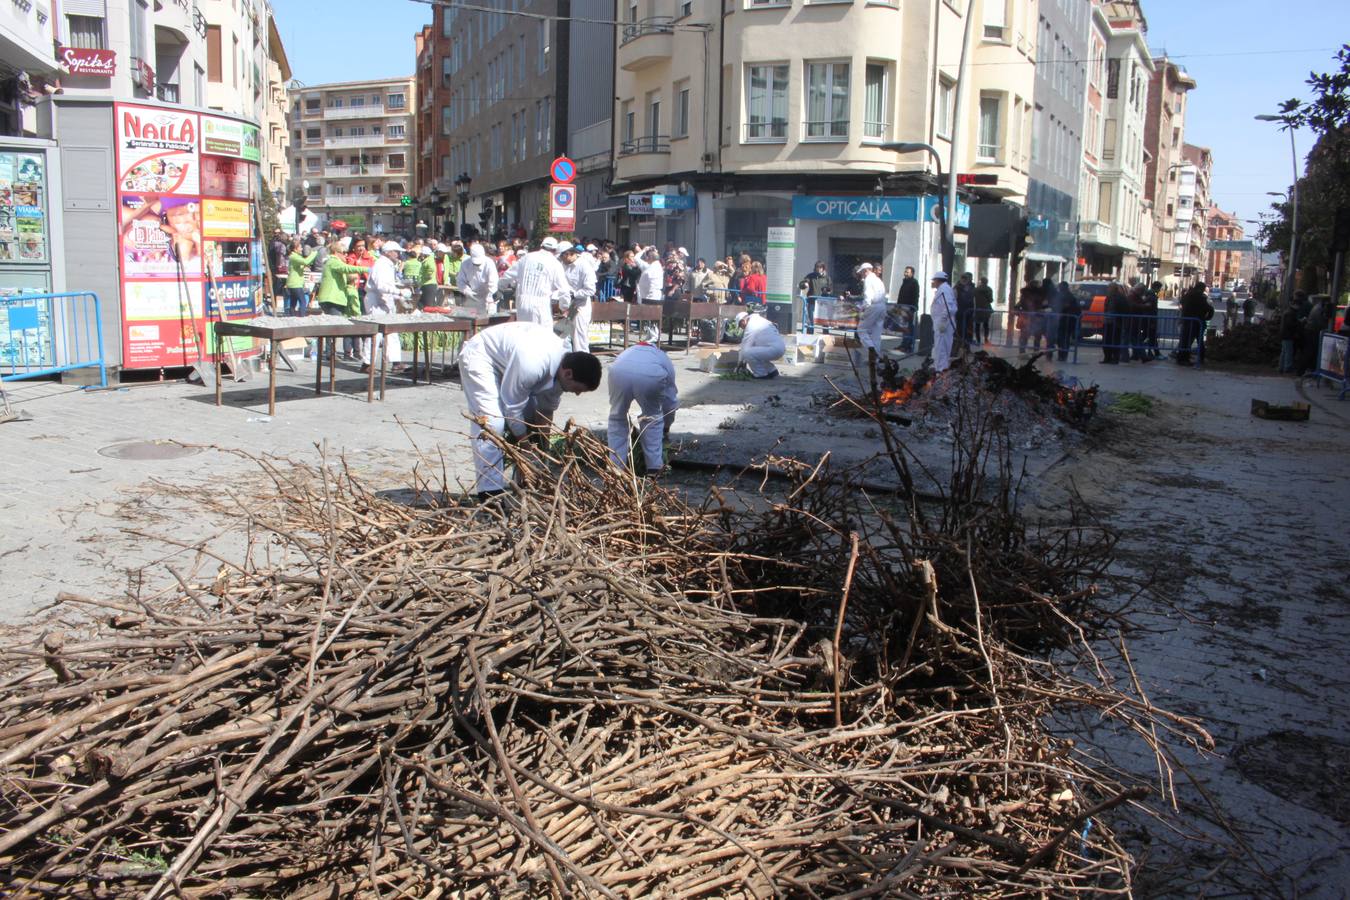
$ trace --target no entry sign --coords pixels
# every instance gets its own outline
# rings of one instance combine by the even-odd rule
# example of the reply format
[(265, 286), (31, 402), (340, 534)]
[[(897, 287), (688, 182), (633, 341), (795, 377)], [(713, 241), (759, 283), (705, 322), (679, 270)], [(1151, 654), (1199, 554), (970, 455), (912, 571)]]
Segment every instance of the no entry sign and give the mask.
[(557, 184), (570, 184), (576, 176), (576, 164), (569, 158), (564, 156), (556, 159), (552, 162), (550, 169), (551, 179)]

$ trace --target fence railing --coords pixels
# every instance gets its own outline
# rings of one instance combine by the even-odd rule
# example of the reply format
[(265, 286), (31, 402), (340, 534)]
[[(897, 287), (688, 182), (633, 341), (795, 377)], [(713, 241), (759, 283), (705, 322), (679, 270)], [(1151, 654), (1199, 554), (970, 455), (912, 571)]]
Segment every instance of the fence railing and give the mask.
[(105, 362), (100, 299), (93, 291), (43, 294), (22, 294), (0, 297), (0, 380), (13, 381), (50, 376), (78, 369), (96, 367), (99, 371), (99, 386), (107, 386), (107, 367)]

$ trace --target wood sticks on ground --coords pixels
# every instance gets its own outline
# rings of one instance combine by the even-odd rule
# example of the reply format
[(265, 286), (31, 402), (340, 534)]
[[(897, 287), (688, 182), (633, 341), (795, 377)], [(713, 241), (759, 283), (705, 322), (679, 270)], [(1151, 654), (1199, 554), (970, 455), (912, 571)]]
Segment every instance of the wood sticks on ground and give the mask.
[(0, 646), (0, 867), (7, 896), (118, 897), (873, 897), (929, 894), (1015, 896), (1124, 891), (1129, 864), (1101, 814), (1138, 794), (1084, 763), (1043, 721), (1073, 704), (1186, 735), (1190, 725), (1104, 683), (1070, 675), (1051, 658), (1085, 659), (1088, 638), (1114, 621), (1093, 588), (1104, 579), (1111, 541), (1086, 526), (1035, 532), (1000, 498), (965, 511), (883, 507), (821, 467), (800, 469), (788, 490), (745, 503), (724, 492), (699, 505), (605, 466), (605, 446), (573, 429), (561, 449), (505, 448), (519, 471), (519, 489), (477, 507), (446, 499), (418, 509), (383, 498), (337, 465), (305, 470), (260, 459), (276, 489), (248, 505), (250, 529), (271, 547), (204, 580), (180, 576), (174, 598), (154, 604), (67, 598), (103, 622), (89, 631)]

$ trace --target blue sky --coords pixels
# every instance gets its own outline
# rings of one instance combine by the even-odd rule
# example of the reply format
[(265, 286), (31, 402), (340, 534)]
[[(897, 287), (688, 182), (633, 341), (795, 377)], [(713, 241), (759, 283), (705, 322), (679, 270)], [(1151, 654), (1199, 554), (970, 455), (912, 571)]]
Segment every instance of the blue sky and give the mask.
[[(1272, 200), (1264, 192), (1287, 190), (1292, 175), (1288, 136), (1273, 124), (1253, 121), (1255, 113), (1275, 111), (1284, 99), (1307, 96), (1306, 79), (1310, 71), (1328, 71), (1335, 49), (1350, 39), (1350, 1), (1329, 0), (1144, 0), (1151, 48), (1166, 51), (1199, 82), (1190, 99), (1186, 141), (1210, 147), (1214, 155), (1214, 202), (1242, 218), (1257, 218)], [(413, 34), (432, 17), (430, 5), (404, 0), (273, 0), (278, 23), (296, 78), (311, 84), (412, 74), (414, 66)], [(1312, 143), (1309, 134), (1297, 135), (1300, 162)]]

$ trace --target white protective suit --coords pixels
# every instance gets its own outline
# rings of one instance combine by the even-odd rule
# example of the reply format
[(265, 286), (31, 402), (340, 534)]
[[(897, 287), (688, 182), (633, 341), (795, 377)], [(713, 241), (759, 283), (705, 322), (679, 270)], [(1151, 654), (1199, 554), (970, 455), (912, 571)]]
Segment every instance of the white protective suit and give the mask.
[(664, 279), (664, 268), (658, 259), (642, 264), (642, 270), (637, 287), (637, 299), (639, 303), (661, 303)]
[(570, 298), (571, 290), (561, 263), (553, 252), (540, 249), (526, 254), (514, 263), (502, 277), (503, 282), (516, 286), (516, 313), (517, 321), (551, 325), (553, 321), (552, 307), (556, 303), (560, 304)]
[(487, 257), (486, 253), (480, 244), (474, 244), (471, 248), (469, 257), (464, 259), (456, 279), (456, 284), (462, 293), (465, 302), (472, 306), (477, 312), (489, 315), (496, 313), (497, 309), (495, 294), (498, 286), (499, 278), (495, 263)]
[(592, 318), (592, 305), (597, 295), (597, 280), (593, 261), (587, 262), (579, 256), (569, 265), (565, 266), (565, 276), (570, 288), (570, 298), (563, 304), (568, 310), (564, 339), (570, 338), (571, 351), (589, 352), (589, 329)]
[(957, 302), (954, 291), (949, 282), (944, 281), (938, 288), (934, 297), (932, 308), (932, 317), (934, 332), (934, 346), (933, 355), (935, 371), (941, 372), (949, 368), (956, 324)]
[(755, 378), (766, 378), (778, 373), (773, 361), (782, 358), (785, 353), (785, 342), (773, 323), (759, 314), (752, 314), (746, 321), (739, 349), (739, 359)]
[[(381, 254), (371, 267), (367, 279), (365, 300), (367, 315), (391, 315), (397, 313), (397, 301), (403, 289), (398, 267), (388, 254)], [(381, 334), (370, 338), (363, 338), (361, 342), (361, 360), (364, 365), (373, 366), (384, 338)], [(397, 339), (389, 342), (386, 360), (391, 363), (401, 363), (401, 344)]]
[(866, 350), (875, 350), (879, 356), (882, 349), (882, 338), (887, 308), (887, 290), (883, 281), (873, 271), (868, 270), (863, 280), (863, 295), (864, 303), (859, 320), (858, 337), (866, 358)]
[(628, 413), (633, 401), (637, 402), (640, 412), (638, 421), (639, 438), (644, 454), (648, 472), (658, 472), (663, 466), (663, 439), (673, 420), (679, 405), (675, 368), (666, 354), (656, 346), (643, 342), (630, 347), (618, 356), (608, 371), (609, 394), (611, 403), (607, 434), (612, 460), (622, 467), (628, 464), (630, 436)]
[(481, 437), (485, 429), (504, 436), (508, 431), (519, 438), (527, 433), (527, 425), (536, 412), (551, 413), (558, 408), (562, 390), (555, 377), (565, 353), (562, 340), (554, 335), (551, 326), (530, 322), (511, 322), (489, 327), (465, 342), (459, 364), (462, 385), (470, 414), (474, 420), (470, 434), (476, 477), (476, 491), (499, 491), (508, 487), (502, 467), (503, 453), (495, 444)]

